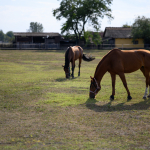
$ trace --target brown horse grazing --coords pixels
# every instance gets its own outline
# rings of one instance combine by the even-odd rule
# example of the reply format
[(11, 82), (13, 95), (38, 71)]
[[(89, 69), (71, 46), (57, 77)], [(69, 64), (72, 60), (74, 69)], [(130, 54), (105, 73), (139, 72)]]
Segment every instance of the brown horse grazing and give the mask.
[[(135, 71), (139, 69), (141, 70), (146, 79), (146, 88), (145, 93), (143, 97), (145, 99), (147, 95), (148, 85), (150, 86), (150, 75), (149, 77), (150, 69), (150, 52), (146, 50), (125, 50), (113, 49), (107, 54), (103, 57), (97, 66), (93, 79), (91, 76), (91, 81), (90, 90), (89, 94), (90, 98), (95, 98), (95, 95), (99, 92), (101, 88), (100, 83), (102, 79), (102, 78), (107, 71), (110, 73), (112, 81), (112, 94), (110, 97), (111, 100), (114, 100), (115, 91), (115, 87), (116, 73), (120, 77), (126, 90), (128, 95), (127, 99), (130, 100), (133, 98), (130, 95), (129, 88), (128, 90), (126, 79), (124, 73), (130, 73)], [(148, 97), (150, 97), (150, 90), (149, 88), (149, 93)]]
[(86, 61), (91, 61), (95, 59), (94, 57), (86, 57), (85, 53), (84, 55), (83, 53), (83, 49), (79, 46), (75, 46), (71, 47), (68, 47), (65, 54), (65, 65), (64, 67), (63, 65), (66, 76), (66, 78), (69, 78), (70, 76), (70, 61), (72, 65), (72, 78), (74, 78), (74, 74), (75, 62), (78, 58), (79, 60), (79, 69), (78, 76), (80, 76), (80, 71), (81, 63), (82, 59)]

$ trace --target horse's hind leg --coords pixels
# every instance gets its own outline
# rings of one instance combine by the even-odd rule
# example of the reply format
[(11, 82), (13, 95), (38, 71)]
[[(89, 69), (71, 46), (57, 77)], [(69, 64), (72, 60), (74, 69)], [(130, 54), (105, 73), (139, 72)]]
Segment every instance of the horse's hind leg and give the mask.
[[(149, 70), (147, 69), (144, 68), (146, 67), (141, 67), (140, 69), (145, 77), (146, 79), (146, 87), (145, 92), (143, 98), (144, 100), (147, 96), (148, 90), (148, 85), (150, 89), (150, 81), (149, 77), (150, 79), (149, 74)], [(150, 97), (150, 90), (149, 88), (149, 93), (148, 97)]]
[(128, 90), (126, 79), (124, 73), (121, 73), (117, 75), (121, 76), (120, 77), (126, 90), (128, 95), (127, 100), (131, 100), (132, 98), (130, 95), (129, 88)]
[(79, 69), (78, 76), (80, 76), (80, 71), (81, 63), (82, 59), (80, 57), (79, 59)]

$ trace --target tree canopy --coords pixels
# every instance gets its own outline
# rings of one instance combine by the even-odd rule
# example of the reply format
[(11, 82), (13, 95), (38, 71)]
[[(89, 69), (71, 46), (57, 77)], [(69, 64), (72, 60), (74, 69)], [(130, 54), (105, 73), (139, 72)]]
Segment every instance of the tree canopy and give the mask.
[(15, 36), (14, 35), (12, 31), (8, 31), (6, 34), (7, 36), (11, 38)]
[(86, 44), (91, 44), (92, 42), (96, 45), (101, 44), (102, 39), (99, 33), (97, 32), (86, 31), (84, 34), (85, 40), (86, 40)]
[(37, 22), (30, 22), (30, 26), (28, 31), (30, 32), (34, 32), (32, 33), (37, 32), (43, 32), (44, 28), (43, 30), (43, 25)]
[(0, 30), (0, 41), (4, 41), (4, 34), (2, 30)]
[(72, 31), (73, 31), (76, 37), (76, 38), (77, 43), (81, 43), (80, 42), (81, 35), (84, 35), (85, 27), (86, 23), (88, 22), (90, 25), (91, 26), (98, 31), (100, 27), (100, 20), (98, 19), (105, 17), (103, 16), (107, 16), (110, 19), (112, 19), (111, 11), (110, 6), (111, 5), (113, 0), (62, 0), (59, 8), (53, 10), (53, 14), (56, 18), (58, 20), (62, 20), (60, 19), (65, 18), (66, 20), (66, 22), (62, 24), (61, 32), (64, 33), (68, 33)]
[(8, 31), (5, 35), (1, 29), (0, 31), (0, 41), (5, 42), (13, 42), (15, 38), (12, 31)]
[(128, 25), (127, 23), (122, 26), (124, 28), (131, 28), (131, 25)]
[(143, 38), (145, 44), (150, 44), (150, 18), (147, 18), (143, 16), (141, 18), (140, 16), (136, 18), (135, 21), (132, 26), (132, 32), (133, 40), (135, 40), (139, 38)]

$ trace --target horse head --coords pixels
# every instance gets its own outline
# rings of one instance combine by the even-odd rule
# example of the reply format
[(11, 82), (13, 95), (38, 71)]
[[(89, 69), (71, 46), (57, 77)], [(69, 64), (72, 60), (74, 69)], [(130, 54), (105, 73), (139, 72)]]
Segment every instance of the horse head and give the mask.
[(63, 68), (65, 72), (66, 78), (69, 78), (70, 76), (70, 72), (69, 67), (67, 67), (64, 65), (62, 65)]
[(95, 98), (96, 94), (100, 91), (101, 88), (98, 84), (96, 79), (91, 77), (90, 75), (91, 81), (89, 94), (90, 98)]

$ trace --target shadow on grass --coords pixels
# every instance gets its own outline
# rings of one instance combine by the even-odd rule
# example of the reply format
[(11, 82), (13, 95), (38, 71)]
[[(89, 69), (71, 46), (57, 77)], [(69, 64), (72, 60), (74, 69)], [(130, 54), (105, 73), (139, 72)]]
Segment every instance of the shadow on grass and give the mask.
[(77, 77), (71, 78), (71, 77), (67, 79), (64, 77), (65, 78), (60, 78), (54, 79), (58, 82), (62, 82), (70, 80), (74, 80), (75, 79), (79, 77)]
[(127, 105), (124, 103), (120, 103), (114, 106), (113, 104), (112, 106), (112, 101), (111, 101), (106, 104), (101, 106), (96, 104), (96, 102), (99, 102), (95, 99), (89, 99), (91, 98), (87, 99), (86, 103), (85, 103), (87, 108), (92, 110), (96, 112), (106, 112), (117, 111), (132, 110), (146, 110), (150, 108), (150, 99), (145, 99), (145, 100), (135, 104)]
[(63, 53), (61, 54), (65, 53), (66, 49), (62, 50), (64, 49), (59, 50), (61, 49), (53, 49), (49, 50), (45, 49), (41, 49), (33, 51), (36, 52), (41, 52), (39, 53), (44, 52), (50, 52)]

